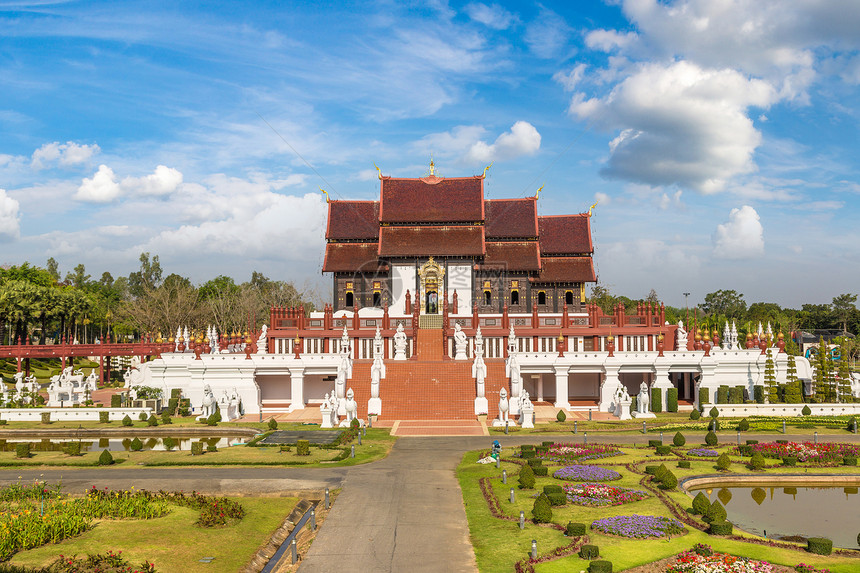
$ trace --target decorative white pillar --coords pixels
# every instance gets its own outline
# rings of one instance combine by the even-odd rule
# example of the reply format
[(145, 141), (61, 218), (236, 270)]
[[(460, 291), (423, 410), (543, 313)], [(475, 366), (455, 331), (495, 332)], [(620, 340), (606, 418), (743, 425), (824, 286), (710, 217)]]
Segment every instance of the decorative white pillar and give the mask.
[(537, 395), (537, 402), (544, 402), (543, 389), (543, 378), (541, 374), (536, 374), (532, 376), (535, 383), (535, 387)]
[(555, 372), (556, 394), (556, 399), (554, 405), (557, 408), (569, 409), (570, 405), (569, 403), (568, 384), (569, 367), (565, 365), (566, 366), (558, 366), (554, 367)]
[(304, 385), (304, 368), (290, 369), (291, 387), (291, 404), (289, 410), (291, 412), (305, 408), (303, 387)]
[(614, 358), (606, 358), (604, 365), (604, 369), (605, 377), (600, 389), (600, 401), (598, 405), (599, 411), (608, 412), (611, 410), (617, 390), (621, 387), (619, 372), (621, 365), (620, 359)]
[(665, 361), (660, 360), (655, 363), (655, 379), (652, 385), (652, 388), (659, 388), (661, 391), (661, 412), (667, 412), (667, 406), (668, 402), (667, 398), (669, 389), (673, 387), (669, 373), (669, 364)]

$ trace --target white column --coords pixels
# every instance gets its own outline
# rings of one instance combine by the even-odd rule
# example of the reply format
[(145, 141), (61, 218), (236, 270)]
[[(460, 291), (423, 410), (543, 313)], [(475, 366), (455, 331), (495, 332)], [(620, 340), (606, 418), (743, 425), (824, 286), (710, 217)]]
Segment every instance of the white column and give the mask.
[(668, 364), (655, 364), (656, 375), (652, 387), (661, 389), (661, 412), (667, 412), (667, 402), (668, 389), (673, 387), (669, 373)]
[(536, 374), (538, 375), (533, 375), (535, 381), (537, 396), (537, 401), (541, 402), (544, 401), (543, 392), (543, 379), (541, 374)]
[(614, 401), (616, 392), (621, 386), (619, 371), (622, 362), (617, 358), (607, 358), (604, 364), (605, 378), (600, 391), (600, 401), (598, 407), (599, 411), (607, 412), (610, 411), (610, 406)]
[(305, 406), (303, 394), (303, 384), (304, 368), (299, 369), (290, 369), (291, 385), (291, 403), (289, 411), (291, 412), (297, 410), (304, 409)]
[(554, 407), (568, 409), (570, 406), (568, 398), (569, 397), (568, 390), (568, 366), (555, 367), (556, 399)]

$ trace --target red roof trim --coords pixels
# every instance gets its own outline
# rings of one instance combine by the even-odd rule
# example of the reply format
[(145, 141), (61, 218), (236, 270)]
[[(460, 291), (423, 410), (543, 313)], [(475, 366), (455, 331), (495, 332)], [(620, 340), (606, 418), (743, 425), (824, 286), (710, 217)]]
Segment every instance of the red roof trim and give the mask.
[(343, 240), (357, 239), (362, 240), (378, 240), (379, 216), (379, 201), (360, 201), (336, 200), (328, 202), (328, 212), (326, 232), (326, 239)]
[(393, 226), (381, 228), (378, 255), (383, 256), (405, 257), (418, 256), (471, 256), (478, 257), (483, 256), (486, 250), (482, 226)]

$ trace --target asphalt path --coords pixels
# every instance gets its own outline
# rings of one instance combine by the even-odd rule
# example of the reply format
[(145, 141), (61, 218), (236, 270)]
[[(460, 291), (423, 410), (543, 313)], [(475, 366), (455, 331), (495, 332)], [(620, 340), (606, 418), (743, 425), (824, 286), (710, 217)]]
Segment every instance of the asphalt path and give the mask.
[[(403, 437), (398, 439), (388, 457), (370, 464), (337, 468), (208, 467), (149, 468), (141, 467), (38, 469), (0, 469), (0, 484), (44, 480), (50, 483), (62, 482), (64, 491), (75, 492), (91, 488), (167, 490), (195, 491), (223, 495), (270, 496), (300, 495), (310, 497), (319, 497), (326, 487), (343, 489), (300, 567), (301, 573), (370, 571), (379, 572), (477, 572), (455, 468), (466, 451), (490, 447), (495, 438), (507, 447), (547, 440), (596, 443), (646, 444), (649, 439), (659, 439), (659, 432), (644, 435), (568, 434), (559, 439), (559, 435), (525, 435), (462, 437)], [(812, 441), (812, 435), (741, 434), (741, 439)], [(818, 436), (820, 441), (860, 442), (860, 436), (847, 434)], [(725, 432), (719, 435), (721, 443), (736, 443), (737, 434)], [(665, 443), (671, 443), (672, 433), (663, 435)], [(688, 444), (693, 441), (691, 433), (687, 431)]]

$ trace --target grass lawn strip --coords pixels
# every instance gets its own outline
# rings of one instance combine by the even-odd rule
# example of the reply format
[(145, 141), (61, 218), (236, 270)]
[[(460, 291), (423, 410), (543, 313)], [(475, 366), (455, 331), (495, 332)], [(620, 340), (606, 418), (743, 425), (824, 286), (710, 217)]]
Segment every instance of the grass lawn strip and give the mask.
[[(691, 458), (684, 456), (653, 457), (653, 449), (623, 447), (622, 455), (611, 460), (625, 463), (618, 464), (598, 463), (602, 466), (611, 466), (623, 474), (620, 480), (612, 482), (614, 486), (644, 489), (655, 496), (636, 503), (636, 513), (679, 518), (688, 526), (687, 520), (696, 524), (685, 537), (655, 540), (629, 540), (591, 531), (589, 543), (600, 546), (601, 556), (613, 562), (615, 572), (675, 555), (687, 550), (695, 543), (707, 543), (719, 551), (765, 560), (792, 567), (801, 562), (828, 568), (834, 573), (846, 573), (857, 570), (860, 565), (857, 559), (839, 555), (817, 556), (798, 550), (797, 545), (766, 540), (740, 532), (728, 538), (710, 536), (702, 531), (707, 525), (686, 513), (692, 499), (683, 492), (662, 490), (651, 484), (651, 477), (644, 475), (644, 466), (664, 463), (680, 478), (715, 473), (715, 458)], [(509, 491), (523, 461), (513, 457), (503, 457), (503, 468), (508, 469), (509, 483), (503, 484), (494, 466), (489, 467), (474, 463), (480, 452), (469, 452), (458, 467), (458, 474), (463, 492), (473, 542), (480, 571), (508, 571), (529, 553), (531, 539), (537, 539), (539, 554), (543, 555), (569, 544), (569, 538), (547, 534), (545, 527), (537, 527), (528, 521), (524, 532), (520, 531), (517, 524), (520, 509), (530, 518), (535, 495), (545, 485), (558, 482), (550, 477), (538, 477), (534, 491), (515, 490), (515, 503), (509, 503)], [(597, 518), (630, 513), (623, 505), (605, 508), (579, 507), (571, 504), (563, 507), (553, 507), (553, 521), (559, 526), (571, 521), (589, 524)], [(537, 564), (534, 568), (538, 573), (587, 569), (587, 562), (573, 556)], [(489, 507), (475, 507), (481, 488), (479, 481), (483, 476), (486, 489), (490, 487), (498, 500), (499, 510), (508, 519), (500, 520), (493, 517)], [(728, 473), (745, 474), (750, 473), (744, 464), (749, 459), (731, 453), (731, 445), (713, 448), (719, 451), (729, 451), (733, 464)], [(816, 473), (843, 474), (857, 469), (833, 466), (816, 468)], [(775, 477), (798, 469), (774, 465), (766, 471)], [(691, 469), (675, 468), (678, 460), (686, 458), (691, 462)], [(683, 454), (684, 447), (672, 451)]]

